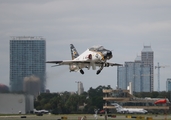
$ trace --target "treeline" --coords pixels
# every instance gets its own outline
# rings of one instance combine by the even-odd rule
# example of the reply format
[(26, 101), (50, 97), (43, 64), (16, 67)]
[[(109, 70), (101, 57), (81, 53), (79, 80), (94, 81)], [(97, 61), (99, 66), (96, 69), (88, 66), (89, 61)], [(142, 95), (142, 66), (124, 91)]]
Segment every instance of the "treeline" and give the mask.
[[(62, 93), (43, 93), (39, 95), (35, 101), (34, 106), (37, 110), (45, 109), (50, 111), (51, 113), (56, 114), (68, 114), (73, 113), (77, 114), (79, 113), (90, 114), (94, 114), (94, 109), (97, 109), (102, 110), (103, 108), (104, 101), (103, 100), (103, 94), (102, 90), (105, 89), (111, 89), (110, 85), (108, 86), (99, 86), (96, 88), (95, 89), (91, 87), (88, 91), (81, 94), (82, 95), (77, 95), (76, 93), (72, 94), (66, 91)], [(143, 98), (147, 97), (156, 98), (168, 98), (170, 101), (171, 93), (171, 92), (167, 92), (163, 91), (165, 92), (140, 92), (138, 93), (134, 92), (134, 96), (136, 97)]]
[[(111, 87), (109, 86), (98, 86), (98, 87), (94, 89), (92, 87), (87, 91), (89, 92), (85, 92), (80, 95), (74, 94), (70, 94), (70, 93), (66, 91), (62, 93), (43, 93), (39, 95), (35, 101), (34, 106), (37, 110), (44, 109), (51, 111), (51, 113), (56, 114), (64, 114), (77, 113), (94, 114), (94, 109), (99, 109), (99, 110), (103, 109), (103, 94), (102, 90), (105, 89), (111, 89)], [(86, 107), (83, 107), (84, 106)]]

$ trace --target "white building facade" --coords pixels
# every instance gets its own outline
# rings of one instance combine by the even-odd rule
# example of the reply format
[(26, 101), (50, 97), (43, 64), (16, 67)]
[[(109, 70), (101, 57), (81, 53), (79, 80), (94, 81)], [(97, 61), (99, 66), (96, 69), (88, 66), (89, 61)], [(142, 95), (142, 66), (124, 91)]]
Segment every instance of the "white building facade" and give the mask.
[(16, 94), (10, 94), (6, 93), (2, 94), (1, 92), (0, 97), (0, 114), (17, 114), (21, 113), (22, 114), (26, 114), (32, 112), (34, 108), (34, 99), (33, 95)]

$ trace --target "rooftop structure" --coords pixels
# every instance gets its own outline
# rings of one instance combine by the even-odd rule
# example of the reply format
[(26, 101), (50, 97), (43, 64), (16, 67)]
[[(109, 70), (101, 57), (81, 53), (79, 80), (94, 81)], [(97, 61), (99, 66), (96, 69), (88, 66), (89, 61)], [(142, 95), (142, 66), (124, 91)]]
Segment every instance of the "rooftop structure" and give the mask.
[(44, 40), (46, 39), (41, 36), (11, 36), (11, 40)]
[(153, 52), (151, 48), (151, 46), (144, 46), (143, 50), (141, 51), (144, 52)]
[(141, 61), (141, 56), (136, 55), (138, 56), (135, 58), (135, 61)]

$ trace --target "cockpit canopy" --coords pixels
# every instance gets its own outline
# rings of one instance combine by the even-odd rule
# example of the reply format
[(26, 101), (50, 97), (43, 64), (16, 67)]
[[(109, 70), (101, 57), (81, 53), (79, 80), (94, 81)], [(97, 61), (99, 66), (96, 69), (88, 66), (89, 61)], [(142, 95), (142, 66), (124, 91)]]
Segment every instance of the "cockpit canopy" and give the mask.
[(103, 46), (93, 46), (88, 49), (91, 51), (102, 51), (106, 50), (106, 48), (105, 50)]
[(102, 56), (103, 54), (104, 60), (107, 60), (108, 58), (108, 60), (112, 58), (112, 51), (106, 49), (102, 46), (94, 46), (88, 49), (91, 51), (96, 52), (100, 52), (101, 54)]

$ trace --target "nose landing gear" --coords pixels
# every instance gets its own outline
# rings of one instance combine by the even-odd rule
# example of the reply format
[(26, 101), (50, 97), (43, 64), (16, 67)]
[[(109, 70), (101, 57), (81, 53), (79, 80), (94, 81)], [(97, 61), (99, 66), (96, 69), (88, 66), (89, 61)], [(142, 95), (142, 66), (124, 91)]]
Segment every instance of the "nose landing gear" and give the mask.
[(98, 75), (102, 70), (104, 66), (104, 64), (102, 64), (99, 70), (97, 70), (96, 74)]
[(81, 68), (80, 73), (83, 74), (84, 74), (84, 72)]

